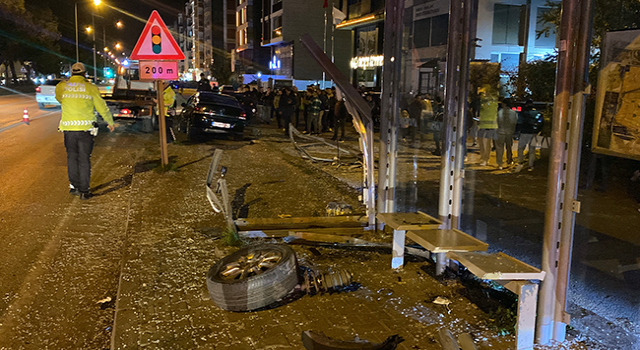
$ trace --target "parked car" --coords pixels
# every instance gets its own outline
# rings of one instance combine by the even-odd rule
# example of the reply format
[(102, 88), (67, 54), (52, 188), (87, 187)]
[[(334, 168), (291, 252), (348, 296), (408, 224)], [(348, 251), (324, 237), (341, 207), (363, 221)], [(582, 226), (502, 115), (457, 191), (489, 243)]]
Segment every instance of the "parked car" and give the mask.
[[(533, 120), (535, 120), (535, 127), (541, 132), (544, 122), (544, 113), (547, 108), (552, 108), (552, 104), (543, 102), (533, 102), (533, 108), (528, 112), (532, 114)], [(514, 102), (512, 109), (516, 111), (518, 116), (518, 120), (516, 128), (516, 135), (518, 135), (524, 121), (523, 111), (525, 108), (525, 102)]]
[(36, 100), (40, 109), (42, 109), (48, 106), (60, 106), (60, 104), (55, 98), (55, 88), (58, 83), (65, 79), (53, 79), (45, 81), (45, 83), (40, 85), (35, 88), (36, 94)]
[(198, 82), (196, 81), (181, 81), (175, 80), (177, 81), (172, 81), (169, 83), (173, 86), (172, 87), (177, 93), (181, 94), (186, 97), (194, 94), (197, 92)]
[(220, 92), (224, 94), (228, 94), (236, 92), (232, 85), (222, 85), (219, 89)]
[(244, 130), (246, 122), (246, 114), (242, 106), (237, 99), (231, 96), (209, 91), (199, 91), (186, 102), (182, 104), (183, 109), (181, 114), (177, 117), (176, 123), (178, 131), (186, 134), (187, 138), (191, 140), (202, 134), (215, 134), (222, 133), (231, 135), (237, 140), (242, 140), (244, 137)]

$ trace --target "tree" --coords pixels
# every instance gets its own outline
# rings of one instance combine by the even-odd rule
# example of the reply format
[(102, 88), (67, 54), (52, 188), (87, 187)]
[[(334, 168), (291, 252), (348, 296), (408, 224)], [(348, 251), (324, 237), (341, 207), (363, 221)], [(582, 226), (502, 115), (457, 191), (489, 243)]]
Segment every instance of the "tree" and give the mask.
[[(636, 0), (594, 0), (593, 36), (591, 45), (592, 49), (592, 56), (596, 62), (598, 62), (603, 38), (607, 31), (640, 28), (640, 1)], [(550, 23), (555, 25), (556, 32), (559, 33), (558, 27), (560, 23), (561, 15), (561, 2), (549, 1), (545, 4), (552, 9), (543, 14), (540, 20), (544, 23)], [(536, 34), (539, 36), (548, 32), (553, 28), (547, 27)]]
[(529, 62), (520, 65), (518, 72), (509, 74), (509, 83), (516, 94), (516, 99), (523, 100), (531, 99), (535, 101), (546, 102), (553, 102), (555, 90), (556, 61), (555, 57), (551, 57), (541, 60), (536, 60)]
[(214, 50), (213, 57), (213, 62), (210, 67), (211, 74), (217, 81), (221, 85), (229, 84), (233, 73), (231, 70), (230, 54), (221, 50)]
[(30, 60), (33, 64), (25, 67), (40, 67), (47, 73), (57, 72), (56, 68), (60, 59), (59, 49), (57, 45), (60, 35), (56, 18), (48, 7), (44, 6), (40, 3), (31, 5), (23, 0), (0, 0), (0, 63), (4, 63), (10, 70), (14, 83), (17, 83), (17, 76), (11, 63), (16, 62), (23, 63)]

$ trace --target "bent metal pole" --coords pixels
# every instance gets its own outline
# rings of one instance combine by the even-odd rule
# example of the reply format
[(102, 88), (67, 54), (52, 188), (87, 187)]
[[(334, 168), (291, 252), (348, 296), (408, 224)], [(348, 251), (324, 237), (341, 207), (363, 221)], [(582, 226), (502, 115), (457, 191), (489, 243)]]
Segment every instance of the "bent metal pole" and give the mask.
[(577, 12), (579, 0), (563, 0), (558, 58), (556, 78), (556, 91), (551, 136), (551, 151), (549, 166), (542, 257), (542, 270), (546, 272), (545, 277), (540, 286), (540, 296), (538, 306), (538, 312), (536, 341), (541, 344), (548, 344), (552, 338), (556, 320), (554, 318), (556, 303), (555, 287), (557, 274), (558, 248), (562, 223), (562, 210), (564, 194), (564, 189), (567, 134), (567, 123), (569, 119), (569, 108), (572, 92), (575, 55), (575, 46), (576, 38), (579, 34), (577, 26), (579, 13)]

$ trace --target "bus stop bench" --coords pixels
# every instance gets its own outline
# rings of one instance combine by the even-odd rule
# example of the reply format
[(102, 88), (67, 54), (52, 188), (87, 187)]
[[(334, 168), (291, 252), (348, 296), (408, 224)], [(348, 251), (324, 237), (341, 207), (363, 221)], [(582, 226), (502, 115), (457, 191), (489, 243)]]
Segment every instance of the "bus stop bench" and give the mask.
[(459, 263), (480, 279), (496, 281), (517, 295), (518, 299), (516, 334), (516, 350), (533, 349), (537, 307), (538, 284), (533, 282), (544, 280), (545, 272), (529, 265), (503, 253), (469, 252), (455, 252), (451, 251), (446, 253), (446, 257)]
[(404, 262), (405, 239), (406, 231), (411, 230), (440, 229), (442, 222), (422, 212), (419, 211), (414, 213), (379, 213), (376, 217), (379, 222), (393, 229), (392, 258), (392, 268), (399, 268), (403, 266)]

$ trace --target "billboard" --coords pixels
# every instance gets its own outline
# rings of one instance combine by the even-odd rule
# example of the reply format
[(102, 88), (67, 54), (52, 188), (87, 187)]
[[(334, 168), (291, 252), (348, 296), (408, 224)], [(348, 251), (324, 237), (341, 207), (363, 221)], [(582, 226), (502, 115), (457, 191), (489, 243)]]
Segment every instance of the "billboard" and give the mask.
[(593, 152), (633, 159), (640, 160), (640, 30), (626, 30), (624, 31), (608, 32), (605, 37), (598, 83), (593, 139)]

